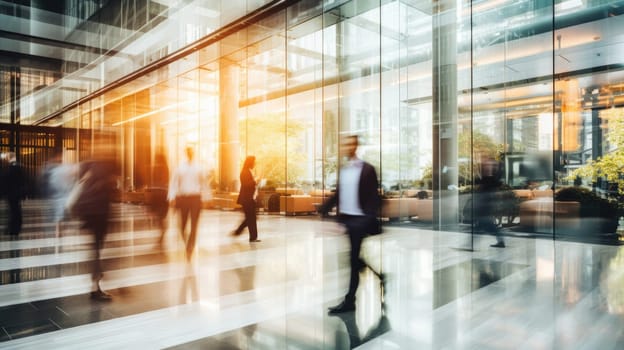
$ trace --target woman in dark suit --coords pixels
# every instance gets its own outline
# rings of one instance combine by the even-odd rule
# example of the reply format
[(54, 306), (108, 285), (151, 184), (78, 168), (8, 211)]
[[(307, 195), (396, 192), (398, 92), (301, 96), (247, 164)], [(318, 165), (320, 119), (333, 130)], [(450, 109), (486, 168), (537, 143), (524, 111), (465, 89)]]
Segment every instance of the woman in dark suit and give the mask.
[(237, 201), (238, 204), (242, 205), (245, 217), (244, 219), (237, 229), (232, 232), (233, 237), (241, 234), (244, 228), (247, 227), (249, 232), (249, 242), (261, 242), (257, 237), (256, 210), (256, 203), (254, 199), (254, 196), (256, 188), (256, 182), (251, 171), (255, 165), (255, 156), (248, 156), (245, 160), (240, 175), (240, 179), (241, 185), (239, 195)]

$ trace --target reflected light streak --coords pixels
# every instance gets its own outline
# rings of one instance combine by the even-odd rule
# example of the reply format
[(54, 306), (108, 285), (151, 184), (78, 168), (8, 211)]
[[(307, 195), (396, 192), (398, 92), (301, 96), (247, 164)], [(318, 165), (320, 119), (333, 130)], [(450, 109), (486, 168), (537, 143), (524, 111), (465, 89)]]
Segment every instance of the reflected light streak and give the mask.
[(556, 12), (557, 11), (563, 11), (575, 9), (583, 6), (583, 2), (580, 0), (567, 0), (555, 5)]
[(538, 131), (539, 139), (538, 141), (539, 145), (538, 150), (549, 150), (553, 149), (552, 130), (553, 132), (553, 114), (549, 113), (543, 113), (538, 115)]
[(189, 100), (173, 104), (148, 112), (131, 118), (123, 121), (117, 122), (112, 124), (112, 126), (117, 126), (140, 119), (168, 110), (175, 108), (182, 105), (189, 104), (190, 104), (197, 101), (196, 99), (193, 99)]
[(624, 251), (619, 249), (616, 256), (612, 258), (607, 267), (602, 273), (600, 277), (600, 286), (602, 294), (606, 296), (607, 307), (609, 312), (612, 314), (624, 314), (624, 294), (621, 292), (624, 285)]
[(202, 299), (199, 300), (199, 303), (202, 308), (203, 309), (207, 309), (211, 311), (219, 311), (220, 307), (220, 305), (218, 301), (214, 301), (214, 300), (212, 297), (210, 300)]
[(178, 117), (168, 120), (161, 122), (160, 125), (163, 126), (178, 122), (185, 121), (193, 120), (197, 118), (197, 116), (195, 115), (189, 115), (182, 117)]
[(473, 15), (474, 14), (486, 11), (497, 7), (501, 7), (503, 4), (507, 3), (507, 0), (495, 0), (493, 1), (483, 2), (479, 4), (475, 5), (472, 6), (472, 8), (468, 7), (465, 7), (461, 12), (461, 16), (465, 17), (469, 17), (472, 11)]
[(537, 257), (536, 262), (536, 281), (553, 281), (555, 273), (554, 272), (554, 262), (550, 259), (539, 257)]

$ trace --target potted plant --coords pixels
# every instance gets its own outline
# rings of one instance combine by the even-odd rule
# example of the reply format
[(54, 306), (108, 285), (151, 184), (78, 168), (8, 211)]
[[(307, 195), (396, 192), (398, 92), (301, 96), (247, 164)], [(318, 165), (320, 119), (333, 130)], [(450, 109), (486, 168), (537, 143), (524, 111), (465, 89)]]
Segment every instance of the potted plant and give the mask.
[(579, 214), (584, 227), (582, 231), (592, 230), (598, 233), (613, 233), (617, 230), (618, 220), (622, 211), (617, 201), (611, 199), (603, 198), (586, 188), (576, 186), (574, 187), (569, 187), (558, 190), (555, 194), (555, 201), (574, 201), (580, 203), (580, 210)]
[[(496, 192), (496, 202), (494, 214), (498, 226), (512, 226), (519, 214), (520, 200), (513, 191), (512, 187), (502, 183)], [(478, 185), (473, 186), (469, 185), (460, 188), (460, 198), (462, 197), (465, 199), (459, 201), (462, 206), (462, 223), (472, 223), (473, 207), (473, 197), (480, 192), (480, 186)], [(474, 213), (474, 215), (478, 215), (480, 213)]]

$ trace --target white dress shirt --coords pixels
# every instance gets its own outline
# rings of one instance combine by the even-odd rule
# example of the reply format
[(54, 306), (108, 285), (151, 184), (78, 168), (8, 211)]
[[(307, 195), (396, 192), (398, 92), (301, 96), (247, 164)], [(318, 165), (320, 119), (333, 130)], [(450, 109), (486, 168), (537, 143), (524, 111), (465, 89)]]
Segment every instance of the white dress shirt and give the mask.
[(361, 216), (365, 214), (360, 206), (359, 193), (359, 185), (363, 162), (361, 159), (353, 158), (340, 169), (339, 190), (339, 201), (338, 206), (340, 214), (353, 215)]
[(187, 160), (181, 163), (174, 173), (171, 180), (168, 196), (170, 200), (172, 200), (181, 195), (201, 195), (202, 191), (206, 185), (206, 177), (200, 166), (195, 162), (190, 162)]

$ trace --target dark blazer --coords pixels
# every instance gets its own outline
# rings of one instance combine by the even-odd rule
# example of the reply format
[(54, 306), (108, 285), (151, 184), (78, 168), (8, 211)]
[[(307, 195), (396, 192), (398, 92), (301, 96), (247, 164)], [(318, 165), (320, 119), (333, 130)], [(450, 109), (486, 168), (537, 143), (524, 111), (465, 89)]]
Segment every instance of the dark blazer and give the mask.
[[(371, 230), (370, 234), (376, 234), (381, 232), (380, 223), (378, 219), (380, 215), (381, 199), (378, 190), (378, 180), (375, 168), (370, 164), (366, 162), (363, 162), (360, 176), (358, 194), (360, 205), (365, 215), (371, 219)], [(336, 192), (324, 202), (319, 211), (322, 214), (326, 214), (339, 203), (340, 188), (337, 188)]]
[(18, 200), (22, 199), (25, 193), (25, 173), (22, 167), (19, 163), (15, 162), (11, 162), (7, 168), (4, 181), (5, 191), (8, 199), (13, 200)]
[(246, 205), (255, 205), (254, 197), (256, 186), (256, 182), (252, 174), (250, 169), (243, 169), (240, 174), (240, 179), (241, 185), (239, 195), (237, 200), (237, 204)]
[(83, 216), (100, 215), (107, 218), (110, 211), (110, 204), (112, 201), (116, 186), (115, 180), (116, 168), (114, 162), (106, 160), (92, 160), (83, 162), (79, 165), (79, 178), (82, 179), (88, 172), (89, 174), (84, 180), (83, 186), (79, 198), (75, 204), (78, 208), (78, 216)]

